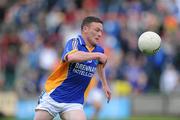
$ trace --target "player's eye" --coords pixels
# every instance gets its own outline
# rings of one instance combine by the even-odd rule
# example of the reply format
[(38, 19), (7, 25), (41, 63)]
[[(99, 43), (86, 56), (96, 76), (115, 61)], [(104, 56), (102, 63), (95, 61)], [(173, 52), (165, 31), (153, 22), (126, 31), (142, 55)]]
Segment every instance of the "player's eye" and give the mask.
[(99, 29), (95, 29), (96, 32), (99, 32)]
[(94, 30), (97, 32), (102, 32), (102, 30), (98, 28)]

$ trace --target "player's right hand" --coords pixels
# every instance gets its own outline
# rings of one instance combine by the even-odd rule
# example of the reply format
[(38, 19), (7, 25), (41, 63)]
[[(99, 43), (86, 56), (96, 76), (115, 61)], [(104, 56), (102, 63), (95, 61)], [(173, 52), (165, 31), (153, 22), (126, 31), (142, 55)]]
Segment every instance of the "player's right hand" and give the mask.
[(102, 64), (106, 64), (107, 60), (107, 56), (105, 54), (101, 53), (99, 53), (99, 60)]

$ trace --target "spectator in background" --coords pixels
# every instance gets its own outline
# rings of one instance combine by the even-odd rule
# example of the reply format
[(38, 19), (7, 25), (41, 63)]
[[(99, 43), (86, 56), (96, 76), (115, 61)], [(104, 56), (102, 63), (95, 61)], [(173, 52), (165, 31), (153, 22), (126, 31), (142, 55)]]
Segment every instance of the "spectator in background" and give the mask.
[(124, 72), (126, 80), (128, 80), (128, 81), (131, 85), (134, 93), (137, 94), (145, 93), (146, 92), (147, 84), (148, 81), (146, 73), (143, 70), (143, 66), (140, 64), (142, 59), (138, 59), (138, 56), (135, 55), (135, 53), (129, 53), (126, 59), (127, 65), (124, 69)]
[(2, 64), (1, 69), (4, 70), (5, 83), (4, 88), (6, 90), (14, 90), (15, 86), (16, 72), (16, 67), (18, 66), (16, 66), (19, 60), (21, 55), (20, 54), (21, 41), (20, 40), (18, 36), (16, 31), (15, 30), (10, 28), (10, 29), (7, 30), (2, 37), (1, 46), (1, 61), (2, 59), (1, 64)]
[(167, 64), (161, 75), (160, 80), (160, 88), (161, 92), (167, 94), (167, 95), (175, 91), (176, 87), (179, 83), (179, 75), (177, 71), (173, 65), (174, 64)]
[(0, 26), (1, 24), (4, 20), (7, 8), (6, 4), (7, 5), (6, 1), (7, 2), (6, 0), (1, 0), (0, 3)]
[(98, 118), (99, 114), (103, 104), (103, 100), (105, 97), (103, 93), (101, 81), (99, 79), (97, 75), (95, 75), (91, 81), (89, 89), (90, 90), (89, 95), (88, 95), (86, 104), (87, 106), (90, 105), (94, 108), (94, 110), (92, 114), (88, 119), (93, 120), (99, 119)]
[[(1, 25), (0, 40), (0, 72), (7, 80), (17, 81), (21, 80), (15, 75), (17, 71), (23, 71), (24, 68), (17, 66), (16, 63), (25, 64), (21, 61), (27, 61), (27, 65), (24, 65), (25, 69), (32, 69), (36, 68), (38, 74), (43, 73), (40, 68), (39, 57), (42, 48), (46, 46), (44, 41), (48, 40), (49, 41), (56, 41), (53, 49), (57, 50), (56, 55), (61, 55), (64, 44), (68, 38), (79, 32), (78, 30), (80, 23), (79, 21), (84, 17), (88, 15), (93, 15), (95, 14), (102, 17), (105, 24), (105, 44), (105, 50), (109, 52), (109, 56), (114, 60), (108, 66), (108, 70), (110, 71), (112, 82), (118, 77), (126, 76), (121, 70), (117, 71), (122, 66), (127, 68), (130, 65), (122, 63), (132, 50), (133, 51), (138, 52), (137, 41), (139, 34), (147, 30), (151, 30), (161, 34), (162, 42), (162, 46), (159, 52), (155, 55), (151, 57), (145, 57), (148, 61), (143, 63), (143, 69), (145, 76), (147, 76), (148, 82), (149, 92), (159, 90), (159, 80), (162, 71), (166, 63), (173, 62), (175, 65), (175, 69), (179, 71), (180, 67), (179, 57), (180, 35), (179, 25), (180, 23), (180, 5), (178, 0), (166, 0), (166, 3), (162, 0), (150, 0), (146, 1), (134, 0), (81, 0), (50, 0), (46, 1), (42, 0), (18, 0), (14, 1), (8, 0), (0, 0), (0, 21)], [(4, 40), (4, 36), (11, 36), (11, 32), (3, 32), (3, 28), (9, 28), (14, 29), (15, 32), (13, 36), (19, 39), (17, 43), (15, 42), (7, 47), (8, 39)], [(14, 52), (10, 46), (16, 46), (15, 48)], [(14, 57), (14, 61), (10, 60)], [(40, 78), (36, 81), (41, 81)], [(2, 81), (1, 84), (5, 84)], [(13, 82), (9, 83), (13, 85)]]

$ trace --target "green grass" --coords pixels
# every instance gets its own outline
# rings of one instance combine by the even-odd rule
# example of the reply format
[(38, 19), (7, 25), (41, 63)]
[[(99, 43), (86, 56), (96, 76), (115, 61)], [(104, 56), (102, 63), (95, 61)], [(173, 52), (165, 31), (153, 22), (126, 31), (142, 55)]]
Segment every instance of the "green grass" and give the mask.
[(0, 116), (0, 120), (15, 120), (15, 118), (11, 117), (5, 117), (1, 118)]
[[(115, 119), (118, 120), (180, 120), (180, 118), (179, 117), (171, 116), (134, 116), (128, 119)], [(0, 116), (0, 120), (19, 120), (14, 118), (12, 117), (1, 118)], [(105, 119), (106, 120), (116, 120), (114, 119), (107, 119), (109, 118)]]
[(139, 116), (135, 117), (135, 116), (129, 119), (130, 120), (179, 120), (179, 117), (171, 116), (140, 116), (142, 117)]
[[(0, 116), (0, 120), (23, 120), (21, 119), (17, 119), (13, 117), (5, 117), (1, 118)], [(33, 120), (31, 119), (22, 119), (25, 120)]]
[[(134, 116), (128, 119), (109, 119), (111, 118), (104, 119), (100, 119), (103, 120), (180, 120), (180, 118), (179, 117), (171, 116)], [(98, 118), (97, 120), (99, 120)]]

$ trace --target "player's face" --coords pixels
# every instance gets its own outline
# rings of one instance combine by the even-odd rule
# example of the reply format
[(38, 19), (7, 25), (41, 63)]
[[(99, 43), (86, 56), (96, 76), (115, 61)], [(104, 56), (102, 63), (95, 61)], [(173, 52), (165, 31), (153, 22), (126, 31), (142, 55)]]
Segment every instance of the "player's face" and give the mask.
[(101, 38), (103, 34), (103, 25), (101, 23), (95, 22), (93, 22), (88, 25), (88, 29), (87, 34), (88, 32), (87, 36), (89, 43), (94, 46), (95, 45), (100, 42)]

